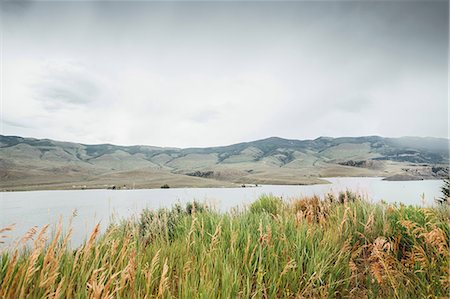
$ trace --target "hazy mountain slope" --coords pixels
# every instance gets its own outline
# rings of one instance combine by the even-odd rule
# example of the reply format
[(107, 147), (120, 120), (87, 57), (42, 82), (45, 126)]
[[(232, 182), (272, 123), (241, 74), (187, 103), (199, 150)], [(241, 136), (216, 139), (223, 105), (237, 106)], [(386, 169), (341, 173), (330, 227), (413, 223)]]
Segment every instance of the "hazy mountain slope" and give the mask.
[(314, 140), (291, 140), (275, 137), (249, 142), (220, 147), (179, 149), (147, 146), (119, 146), (108, 144), (90, 145), (41, 139), (26, 138), (0, 135), (0, 187), (4, 189), (35, 188), (76, 188), (81, 186), (102, 188), (111, 185), (133, 187), (158, 187), (166, 183), (172, 186), (229, 186), (233, 183), (298, 184), (322, 182), (317, 178), (329, 176), (382, 176), (406, 179), (422, 179), (442, 177), (449, 162), (448, 139), (410, 137), (400, 138), (385, 138), (376, 136), (331, 138), (321, 137)]

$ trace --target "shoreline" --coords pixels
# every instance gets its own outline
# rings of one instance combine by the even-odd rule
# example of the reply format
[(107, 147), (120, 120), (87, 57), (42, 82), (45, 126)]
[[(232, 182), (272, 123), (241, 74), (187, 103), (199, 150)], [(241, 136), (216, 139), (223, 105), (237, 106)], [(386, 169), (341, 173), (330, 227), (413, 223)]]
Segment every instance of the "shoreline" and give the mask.
[[(105, 184), (101, 186), (97, 185), (77, 185), (74, 187), (69, 186), (74, 184), (56, 184), (28, 185), (0, 187), (0, 193), (19, 192), (48, 191), (66, 191), (99, 190), (124, 191), (127, 190), (142, 190), (165, 189), (181, 189), (185, 188), (194, 189), (223, 188), (257, 188), (266, 185), (295, 186), (307, 186), (327, 184), (332, 184), (326, 179), (330, 178), (379, 178), (384, 181), (389, 182), (400, 182), (432, 180), (442, 180), (445, 178), (417, 178), (398, 176), (387, 177), (379, 176), (335, 176), (333, 177), (314, 177), (314, 180), (294, 183), (288, 182), (272, 181), (268, 180), (263, 183), (245, 183), (227, 182), (225, 181), (221, 184), (215, 184), (215, 183), (204, 185), (185, 185), (175, 184), (171, 187), (169, 183), (169, 188), (163, 188), (164, 182), (159, 188), (153, 184), (147, 185), (143, 184), (140, 184), (134, 187), (128, 187), (127, 185), (120, 187), (121, 184), (111, 184), (108, 186)], [(115, 188), (110, 188), (113, 186), (118, 186)]]

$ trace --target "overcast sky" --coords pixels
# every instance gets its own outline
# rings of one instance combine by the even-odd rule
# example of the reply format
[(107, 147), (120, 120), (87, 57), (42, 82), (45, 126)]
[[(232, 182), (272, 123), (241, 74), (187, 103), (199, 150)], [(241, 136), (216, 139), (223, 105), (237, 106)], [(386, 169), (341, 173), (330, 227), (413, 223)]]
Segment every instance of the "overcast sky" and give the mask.
[(363, 135), (448, 137), (448, 79), (449, 11), (448, 2), (388, 2), (224, 2), (6, 2), (2, 2), (2, 111), (1, 134), (53, 139), (87, 143), (141, 144), (182, 147), (223, 145), (274, 136), (296, 139), (311, 139), (321, 136), (359, 136)]

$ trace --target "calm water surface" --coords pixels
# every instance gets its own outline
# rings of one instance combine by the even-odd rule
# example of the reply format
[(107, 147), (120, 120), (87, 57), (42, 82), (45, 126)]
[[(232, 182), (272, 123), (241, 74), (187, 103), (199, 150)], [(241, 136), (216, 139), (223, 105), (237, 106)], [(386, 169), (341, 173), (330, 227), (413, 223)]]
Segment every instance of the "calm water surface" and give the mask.
[(176, 203), (185, 203), (194, 199), (201, 201), (206, 201), (222, 211), (227, 211), (234, 207), (244, 207), (263, 194), (273, 194), (287, 200), (306, 195), (322, 195), (328, 192), (336, 193), (348, 189), (365, 194), (369, 200), (374, 201), (384, 200), (388, 202), (399, 202), (416, 205), (431, 205), (436, 197), (440, 197), (441, 180), (397, 182), (384, 181), (380, 178), (327, 178), (332, 184), (306, 186), (290, 186), (268, 185), (252, 188), (195, 188), (128, 190), (78, 190), (56, 191), (6, 192), (0, 192), (0, 228), (15, 223), (15, 229), (9, 235), (4, 245), (9, 244), (23, 236), (28, 229), (35, 226), (39, 228), (46, 224), (55, 224), (61, 215), (65, 223), (75, 210), (77, 215), (73, 221), (74, 233), (72, 239), (73, 247), (81, 243), (92, 230), (95, 224), (100, 222), (103, 232), (113, 216), (118, 218), (138, 215), (141, 210), (146, 207), (154, 209), (162, 207), (169, 207)]

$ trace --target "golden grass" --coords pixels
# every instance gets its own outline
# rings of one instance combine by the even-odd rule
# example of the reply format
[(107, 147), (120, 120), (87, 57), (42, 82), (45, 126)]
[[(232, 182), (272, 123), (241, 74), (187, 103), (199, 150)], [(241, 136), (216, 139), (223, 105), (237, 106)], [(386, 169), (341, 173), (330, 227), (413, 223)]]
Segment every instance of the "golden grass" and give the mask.
[[(277, 198), (266, 197), (246, 211), (230, 214), (222, 214), (194, 204), (187, 209), (175, 206), (172, 210), (144, 211), (140, 221), (128, 220), (110, 226), (104, 235), (100, 235), (100, 226), (96, 225), (84, 244), (75, 250), (70, 247), (71, 228), (64, 234), (60, 220), (52, 237), (48, 241), (48, 227), (29, 229), (22, 241), (0, 254), (0, 298), (194, 298), (306, 298), (339, 297), (406, 298), (445, 297), (449, 291), (449, 208), (445, 206), (432, 208), (413, 207), (400, 205), (372, 204), (343, 195), (342, 200), (314, 197), (303, 198), (280, 204)], [(0, 229), (1, 236), (14, 227)], [(31, 247), (25, 245), (33, 237), (34, 241)]]

